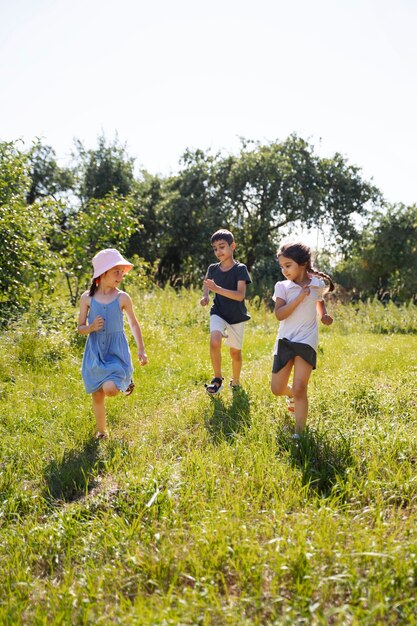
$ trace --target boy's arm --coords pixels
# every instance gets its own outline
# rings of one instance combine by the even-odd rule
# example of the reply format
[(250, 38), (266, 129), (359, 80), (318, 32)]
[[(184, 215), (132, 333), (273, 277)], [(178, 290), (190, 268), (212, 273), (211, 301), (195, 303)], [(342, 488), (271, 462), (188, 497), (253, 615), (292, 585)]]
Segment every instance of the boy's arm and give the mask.
[(206, 306), (209, 302), (209, 289), (206, 284), (208, 273), (206, 273), (203, 284), (203, 296), (200, 301), (200, 303), (202, 306)]
[(321, 322), (325, 325), (330, 325), (333, 323), (333, 319), (329, 314), (328, 316), (326, 306), (324, 300), (320, 300), (322, 301), (318, 301), (316, 306), (318, 314), (321, 318)]
[(214, 280), (206, 278), (204, 281), (204, 284), (207, 289), (224, 297), (234, 300), (239, 301), (244, 301), (246, 294), (246, 280), (239, 280), (237, 283), (237, 290), (232, 290), (226, 289), (217, 285)]

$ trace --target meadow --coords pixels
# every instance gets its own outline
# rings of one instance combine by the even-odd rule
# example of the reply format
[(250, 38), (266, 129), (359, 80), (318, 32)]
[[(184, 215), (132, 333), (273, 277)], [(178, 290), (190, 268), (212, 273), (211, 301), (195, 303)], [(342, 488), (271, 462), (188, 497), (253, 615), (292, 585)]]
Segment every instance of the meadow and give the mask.
[[(108, 400), (109, 441), (96, 442), (90, 399), (84, 392), (79, 368), (85, 339), (76, 333), (76, 312), (59, 296), (47, 305), (35, 304), (31, 312), (0, 334), (0, 624), (104, 624), (236, 626), (287, 624), (417, 624), (417, 307), (378, 304), (328, 305), (336, 320), (332, 327), (321, 327), (317, 370), (313, 373), (309, 391), (310, 405), (309, 428), (298, 445), (292, 441), (293, 424), (282, 399), (273, 398), (268, 387), (277, 323), (270, 309), (257, 302), (249, 306), (252, 317), (246, 328), (242, 389), (234, 394), (226, 387), (219, 397), (208, 398), (203, 385), (211, 379), (208, 345), (208, 310), (199, 306), (199, 291), (146, 290), (125, 286), (134, 299), (150, 362), (141, 369), (134, 354), (136, 389), (132, 396)], [(224, 347), (224, 376), (230, 379), (230, 360)]]

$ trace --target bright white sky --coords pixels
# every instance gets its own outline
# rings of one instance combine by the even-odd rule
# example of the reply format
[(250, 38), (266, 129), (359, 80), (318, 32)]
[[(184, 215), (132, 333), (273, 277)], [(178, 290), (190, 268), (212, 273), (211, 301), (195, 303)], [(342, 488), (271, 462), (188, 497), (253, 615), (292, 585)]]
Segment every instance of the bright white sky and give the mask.
[(417, 0), (204, 0), (0, 0), (0, 140), (23, 138), (27, 146), (36, 135), (54, 148), (61, 163), (68, 161), (75, 137), (82, 140), (86, 148), (94, 148), (101, 133), (113, 141), (116, 132), (138, 164), (153, 173), (167, 174), (175, 170), (186, 147), (236, 152), (241, 137), (263, 141), (284, 140), (292, 131), (313, 143), (318, 153), (330, 157), (336, 150), (362, 169), (364, 176), (380, 187), (389, 202), (417, 203)]

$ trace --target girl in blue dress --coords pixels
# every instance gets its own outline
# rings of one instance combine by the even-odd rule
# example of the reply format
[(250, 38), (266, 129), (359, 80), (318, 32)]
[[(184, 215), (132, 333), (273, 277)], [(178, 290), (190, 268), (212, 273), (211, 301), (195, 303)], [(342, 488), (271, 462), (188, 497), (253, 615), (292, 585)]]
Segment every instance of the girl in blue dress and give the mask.
[(140, 326), (133, 309), (132, 301), (129, 295), (118, 288), (125, 274), (134, 267), (115, 249), (106, 249), (99, 252), (93, 259), (93, 281), (89, 291), (84, 292), (81, 297), (78, 324), (78, 333), (88, 336), (85, 348), (82, 365), (82, 376), (87, 394), (92, 394), (93, 411), (96, 421), (97, 439), (107, 438), (105, 400), (106, 396), (115, 396), (120, 392), (130, 396), (135, 386), (132, 379), (133, 371), (132, 359), (124, 329), (123, 313), (125, 312), (138, 349), (138, 357), (141, 365), (148, 363)]

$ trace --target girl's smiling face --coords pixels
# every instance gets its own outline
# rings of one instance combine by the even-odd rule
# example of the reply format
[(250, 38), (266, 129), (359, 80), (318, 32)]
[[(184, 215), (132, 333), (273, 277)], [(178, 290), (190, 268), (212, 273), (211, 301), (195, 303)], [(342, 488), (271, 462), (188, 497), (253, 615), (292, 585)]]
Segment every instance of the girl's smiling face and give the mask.
[(122, 281), (126, 270), (125, 266), (120, 265), (112, 268), (106, 272), (106, 281), (110, 284), (120, 284)]
[(278, 259), (280, 265), (281, 271), (285, 278), (294, 282), (298, 282), (304, 278), (306, 271), (306, 264), (301, 265), (296, 262), (292, 259), (281, 255)]

